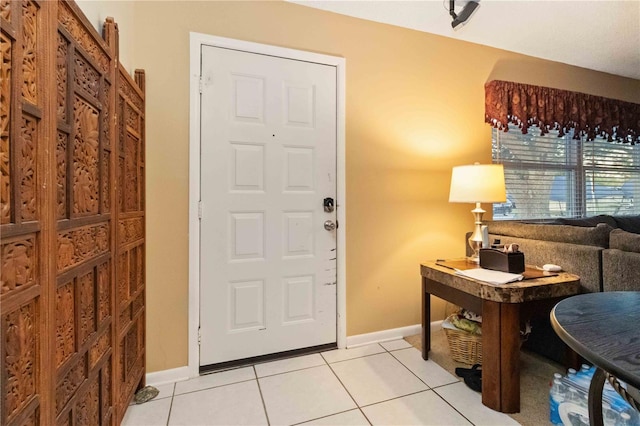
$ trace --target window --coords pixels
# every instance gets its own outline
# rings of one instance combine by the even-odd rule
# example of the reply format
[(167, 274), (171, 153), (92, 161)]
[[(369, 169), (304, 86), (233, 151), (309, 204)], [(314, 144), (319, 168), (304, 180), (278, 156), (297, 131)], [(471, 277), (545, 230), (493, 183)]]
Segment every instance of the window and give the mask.
[(640, 214), (640, 145), (620, 144), (598, 138), (588, 142), (585, 137), (574, 141), (572, 132), (560, 138), (556, 130), (542, 137), (539, 129), (533, 126), (524, 135), (516, 125), (509, 125), (509, 132), (494, 130), (492, 144), (493, 162), (504, 164), (507, 195), (507, 202), (493, 205), (494, 220), (509, 219), (545, 219), (559, 217), (584, 217), (605, 214), (625, 215)]

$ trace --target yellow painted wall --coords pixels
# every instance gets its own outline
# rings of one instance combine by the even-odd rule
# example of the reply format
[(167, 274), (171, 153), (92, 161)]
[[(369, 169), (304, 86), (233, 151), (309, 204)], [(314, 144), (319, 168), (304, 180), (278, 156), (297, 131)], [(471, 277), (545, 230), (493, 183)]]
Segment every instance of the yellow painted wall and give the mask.
[(135, 28), (135, 24), (134, 1), (128, 1), (78, 0), (76, 2), (90, 22), (95, 27), (99, 34), (102, 34), (103, 25), (107, 17), (114, 17), (119, 28), (119, 35), (121, 42), (119, 46), (119, 59), (123, 66), (133, 75), (134, 51), (133, 33)]
[[(187, 365), (188, 263), (189, 36), (191, 31), (344, 57), (347, 65), (346, 98), (347, 274), (347, 334), (354, 335), (420, 323), (420, 260), (464, 255), (463, 234), (472, 228), (471, 205), (447, 203), (451, 166), (491, 161), (489, 125), (484, 124), (484, 84), (491, 79), (512, 80), (640, 102), (640, 82), (437, 36), (343, 16), (288, 3), (272, 2), (135, 2), (135, 38), (120, 43), (134, 43), (134, 67), (146, 69), (147, 105), (147, 367), (150, 372)], [(443, 304), (438, 304), (432, 319), (442, 319)]]

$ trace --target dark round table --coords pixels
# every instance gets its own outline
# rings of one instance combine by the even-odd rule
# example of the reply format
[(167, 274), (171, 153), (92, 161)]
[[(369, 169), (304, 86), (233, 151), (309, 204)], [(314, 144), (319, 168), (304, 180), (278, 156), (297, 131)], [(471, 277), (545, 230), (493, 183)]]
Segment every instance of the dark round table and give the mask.
[(607, 373), (635, 388), (640, 390), (640, 291), (620, 291), (583, 294), (567, 298), (558, 303), (551, 312), (551, 324), (558, 336), (572, 349), (597, 368), (589, 390), (589, 416), (591, 425), (602, 425), (602, 390)]

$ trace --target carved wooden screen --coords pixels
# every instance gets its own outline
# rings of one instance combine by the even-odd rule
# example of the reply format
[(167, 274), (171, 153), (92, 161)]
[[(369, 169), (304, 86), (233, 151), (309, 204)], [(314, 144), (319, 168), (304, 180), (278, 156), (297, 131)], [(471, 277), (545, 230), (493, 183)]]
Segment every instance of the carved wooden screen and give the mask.
[(0, 304), (1, 320), (1, 342), (4, 354), (2, 361), (2, 399), (0, 409), (0, 424), (38, 424), (46, 407), (42, 393), (46, 391), (48, 384), (38, 373), (48, 365), (46, 350), (47, 345), (46, 318), (49, 277), (47, 272), (48, 262), (43, 260), (47, 254), (46, 212), (39, 208), (46, 196), (41, 189), (44, 178), (42, 171), (47, 133), (47, 94), (44, 77), (47, 58), (37, 42), (42, 36), (45, 29), (41, 4), (34, 2), (13, 3), (3, 0), (0, 4), (1, 51), (2, 57), (0, 113), (1, 132), (0, 165), (2, 181), (0, 185), (2, 257)]
[(118, 156), (118, 226), (116, 275), (117, 279), (118, 303), (116, 307), (116, 329), (118, 356), (116, 379), (122, 390), (118, 404), (118, 414), (122, 416), (137, 385), (144, 379), (145, 305), (145, 294), (144, 199), (144, 92), (144, 73), (136, 70), (135, 83), (120, 65), (118, 76), (117, 88), (118, 140), (117, 148)]
[(112, 118), (113, 59), (107, 44), (93, 35), (79, 18), (77, 11), (61, 1), (57, 9), (58, 26), (56, 37), (57, 122), (56, 143), (56, 276), (53, 314), (55, 330), (55, 415), (58, 424), (108, 424), (113, 414), (111, 395), (112, 379), (112, 343), (111, 283), (113, 255), (111, 201), (113, 184), (110, 178)]
[[(126, 183), (132, 176), (126, 167), (128, 155), (119, 153), (117, 129), (122, 128), (116, 108), (116, 87), (121, 80), (131, 81), (117, 61), (117, 26), (108, 18), (104, 30), (106, 42), (96, 32), (73, 1), (0, 0), (1, 50), (2, 59), (0, 112), (1, 140), (0, 148), (1, 244), (0, 342), (2, 355), (0, 423), (4, 425), (39, 424), (97, 425), (118, 423), (144, 373), (144, 300), (143, 240), (135, 241), (135, 290), (121, 301), (116, 286), (116, 263), (120, 224), (120, 203), (116, 202), (116, 195), (135, 189), (136, 217), (144, 221), (142, 162), (144, 95), (136, 88), (139, 116), (137, 126), (125, 125), (137, 137), (136, 188), (125, 187), (117, 192), (118, 175), (123, 171)], [(136, 376), (124, 383), (116, 378), (117, 360), (134, 345), (136, 354), (132, 372)], [(123, 304), (136, 306), (135, 326), (120, 330), (126, 337), (122, 351), (116, 344), (121, 342), (116, 327)], [(125, 168), (116, 167), (125, 159)], [(136, 338), (128, 337), (135, 328)]]

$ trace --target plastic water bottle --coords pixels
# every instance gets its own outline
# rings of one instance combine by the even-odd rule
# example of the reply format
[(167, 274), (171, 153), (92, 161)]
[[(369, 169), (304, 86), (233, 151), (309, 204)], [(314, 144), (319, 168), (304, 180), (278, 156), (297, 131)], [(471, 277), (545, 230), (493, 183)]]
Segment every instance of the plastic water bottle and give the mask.
[(611, 408), (611, 405), (607, 402), (603, 401), (603, 422), (605, 426), (614, 426), (617, 424), (618, 420), (619, 417), (617, 412)]
[(581, 401), (579, 394), (577, 389), (573, 387), (570, 387), (565, 398), (566, 401), (571, 402), (577, 405), (580, 405)]
[(588, 370), (586, 372), (582, 371), (568, 375), (568, 378), (573, 385), (581, 392), (586, 392), (589, 388), (592, 377), (588, 374)]
[(590, 425), (589, 418), (582, 415), (578, 415), (578, 419), (579, 423), (577, 423), (581, 426), (588, 426)]
[(553, 383), (551, 387), (549, 396), (550, 412), (550, 418), (551, 423), (556, 424), (562, 424), (559, 413), (558, 409), (559, 405), (563, 402), (565, 398), (563, 390), (563, 386), (559, 378), (554, 378)]
[(620, 425), (623, 426), (633, 426), (633, 425), (630, 414), (626, 412), (622, 412), (619, 416), (620, 420)]

